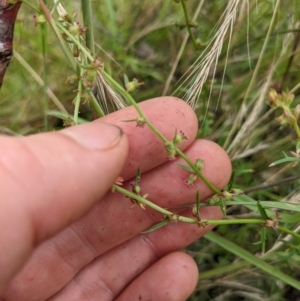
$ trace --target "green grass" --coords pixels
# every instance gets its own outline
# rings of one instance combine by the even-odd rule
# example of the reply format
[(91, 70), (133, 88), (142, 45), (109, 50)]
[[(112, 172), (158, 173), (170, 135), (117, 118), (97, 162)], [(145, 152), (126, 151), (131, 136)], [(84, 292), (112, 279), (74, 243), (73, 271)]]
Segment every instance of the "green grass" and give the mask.
[[(281, 127), (276, 120), (283, 112), (279, 109), (271, 108), (268, 104), (268, 94), (271, 88), (279, 92), (291, 90), (299, 84), (299, 35), (300, 8), (296, 1), (258, 1), (240, 1), (231, 34), (227, 31), (224, 35), (217, 65), (210, 66), (201, 94), (194, 106), (199, 119), (199, 136), (213, 140), (225, 148), (231, 158), (235, 170), (234, 187), (249, 191), (246, 196), (239, 196), (232, 202), (228, 201), (227, 215), (233, 218), (261, 218), (256, 205), (259, 199), (269, 217), (275, 209), (282, 216), (279, 229), (265, 228), (265, 254), (261, 254), (262, 244), (255, 244), (261, 240), (262, 227), (250, 223), (221, 225), (205, 238), (196, 242), (188, 248), (199, 266), (199, 283), (189, 301), (223, 300), (295, 300), (298, 296), (300, 269), (299, 238), (292, 232), (299, 233), (299, 180), (284, 182), (286, 178), (299, 174), (299, 166), (288, 162), (269, 167), (271, 163), (278, 161), (296, 149), (297, 137), (294, 127)], [(213, 47), (208, 45), (224, 20), (222, 16), (229, 1), (204, 1), (198, 15), (193, 16), (203, 1), (191, 0), (186, 2), (189, 18), (197, 21), (199, 27), (191, 29), (196, 39), (200, 39), (200, 48), (196, 50), (190, 38), (183, 44), (187, 31), (176, 27), (174, 22), (183, 23), (185, 19), (181, 5), (170, 0), (134, 1), (92, 1), (92, 19), (86, 10), (87, 21), (92, 24), (94, 35), (90, 35), (87, 44), (95, 46), (95, 52), (104, 62), (108, 82), (110, 76), (122, 87), (125, 73), (129, 79), (136, 78), (145, 84), (131, 94), (137, 102), (164, 94), (171, 94), (181, 97), (196, 96), (190, 88), (202, 68), (196, 73), (190, 67), (196, 62), (200, 63), (199, 56), (212, 53)], [(33, 9), (23, 4), (16, 23), (14, 45), (16, 53), (8, 69), (0, 95), (0, 132), (25, 135), (64, 127), (60, 116), (74, 116), (74, 100), (76, 96), (77, 83), (66, 83), (67, 78), (78, 72), (65, 54), (49, 23), (34, 28)], [(91, 102), (78, 107), (80, 112), (78, 122), (92, 120), (95, 110)], [(78, 21), (83, 22), (80, 1), (64, 1), (68, 13), (76, 11)], [(250, 191), (251, 187), (278, 181), (277, 185)], [(292, 109), (300, 102), (299, 89), (295, 89)], [(50, 9), (54, 3), (47, 1)], [(70, 51), (67, 44), (64, 51)], [(46, 82), (46, 89), (40, 82)], [(109, 105), (108, 110), (114, 109)]]

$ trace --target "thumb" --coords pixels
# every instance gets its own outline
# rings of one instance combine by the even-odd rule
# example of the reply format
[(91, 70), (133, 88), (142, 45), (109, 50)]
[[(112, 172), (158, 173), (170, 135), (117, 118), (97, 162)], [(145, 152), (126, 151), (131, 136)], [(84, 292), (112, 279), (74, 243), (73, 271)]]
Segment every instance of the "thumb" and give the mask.
[(47, 133), (18, 138), (0, 137), (1, 152), (0, 157), (0, 283), (0, 293), (13, 275), (22, 265), (28, 257), (36, 244), (54, 234), (81, 216), (107, 192), (121, 171), (128, 152), (128, 142), (121, 129), (115, 126), (103, 123), (96, 122), (68, 128), (59, 132)]

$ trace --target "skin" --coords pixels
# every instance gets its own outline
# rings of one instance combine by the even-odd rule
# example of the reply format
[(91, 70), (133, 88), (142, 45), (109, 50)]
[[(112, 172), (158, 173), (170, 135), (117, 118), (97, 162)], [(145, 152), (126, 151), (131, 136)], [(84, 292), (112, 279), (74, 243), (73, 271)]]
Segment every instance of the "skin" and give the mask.
[[(58, 132), (44, 133), (23, 138), (0, 137), (1, 150), (0, 167), (0, 296), (0, 301), (17, 300), (119, 300), (185, 300), (195, 288), (198, 276), (197, 266), (190, 256), (180, 250), (208, 232), (212, 227), (201, 228), (183, 223), (173, 223), (148, 234), (140, 233), (162, 219), (162, 215), (148, 208), (144, 210), (123, 196), (109, 191), (115, 179), (120, 175), (124, 178), (124, 187), (130, 189), (130, 182), (140, 166), (142, 173), (142, 194), (148, 193), (151, 201), (166, 208), (194, 202), (196, 191), (200, 189), (201, 201), (206, 199), (213, 194), (208, 187), (198, 179), (191, 188), (184, 183), (189, 174), (178, 167), (176, 163), (183, 163), (181, 159), (171, 162), (167, 160), (163, 143), (147, 127), (137, 128), (135, 124), (122, 121), (138, 117), (136, 111), (130, 107), (91, 123), (74, 127)], [(215, 143), (205, 140), (195, 140), (197, 132), (197, 118), (191, 108), (181, 100), (170, 97), (161, 97), (144, 102), (140, 105), (144, 113), (168, 139), (172, 139), (176, 129), (184, 131), (188, 137), (179, 147), (194, 161), (198, 158), (204, 159), (203, 173), (219, 190), (226, 186), (231, 174), (231, 165), (227, 154)], [(219, 207), (202, 207), (201, 214), (202, 219), (218, 219), (223, 217)], [(181, 214), (191, 216), (190, 210), (182, 210)]]

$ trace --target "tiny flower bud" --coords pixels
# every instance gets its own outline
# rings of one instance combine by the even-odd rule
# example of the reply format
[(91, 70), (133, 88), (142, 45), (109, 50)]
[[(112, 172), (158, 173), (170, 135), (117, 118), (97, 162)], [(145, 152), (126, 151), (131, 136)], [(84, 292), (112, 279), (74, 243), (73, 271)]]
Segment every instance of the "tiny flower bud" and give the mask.
[(189, 186), (189, 187), (193, 186), (194, 183), (197, 179), (197, 175), (193, 173), (191, 173), (188, 178), (189, 179), (185, 180), (185, 184)]
[(140, 86), (144, 84), (143, 82), (138, 82), (138, 80), (134, 78), (133, 81), (126, 83), (125, 87), (127, 92), (129, 92), (129, 93), (134, 91), (135, 90)]
[(134, 192), (134, 193), (139, 195), (141, 191), (141, 189), (139, 185), (137, 184), (136, 184), (132, 186), (132, 192)]
[(77, 36), (81, 34), (81, 28), (77, 25), (71, 25), (68, 30), (73, 36)]
[(233, 197), (238, 195), (242, 195), (245, 193), (240, 189), (233, 188), (230, 192), (232, 193)]
[(41, 14), (37, 16), (36, 20), (37, 24), (45, 24), (47, 21), (44, 15), (42, 14)]
[(184, 131), (180, 130), (181, 131), (177, 134), (175, 134), (175, 137), (173, 139), (173, 143), (176, 145), (180, 144), (183, 140), (188, 140), (188, 139)]
[(193, 216), (197, 217), (198, 216), (198, 212), (197, 208), (198, 210), (197, 204), (194, 204), (192, 208), (192, 212)]
[(199, 159), (199, 157), (196, 161), (195, 165), (198, 170), (201, 171), (203, 168), (204, 164), (204, 160), (203, 159)]
[(75, 57), (79, 57), (80, 51), (78, 47), (76, 47), (78, 46), (74, 44), (72, 52), (73, 52), (73, 56)]
[(177, 222), (178, 220), (178, 215), (176, 214), (172, 214), (168, 216), (169, 220), (172, 222)]
[(278, 105), (279, 96), (275, 90), (273, 89), (271, 89), (269, 93), (269, 97), (268, 99), (270, 106), (275, 107), (279, 106)]
[(69, 14), (65, 14), (63, 17), (64, 21), (66, 21), (68, 23), (72, 24), (73, 22), (73, 21), (70, 15)]
[(175, 146), (173, 142), (169, 142), (165, 143), (165, 149), (166, 149), (169, 160), (175, 160), (176, 155), (176, 151)]
[(271, 227), (275, 230), (277, 230), (278, 226), (278, 221), (274, 220), (267, 219), (269, 220), (265, 220), (264, 225), (266, 227)]
[(145, 121), (143, 117), (138, 117), (136, 120), (136, 126), (142, 128), (144, 127), (146, 122)]
[(289, 105), (293, 102), (294, 98), (294, 94), (290, 93), (287, 93), (283, 92), (282, 95), (281, 100), (282, 98), (282, 102), (283, 102), (288, 105)]
[(220, 195), (221, 198), (226, 199), (233, 199), (234, 196), (233, 193), (226, 191), (222, 191)]

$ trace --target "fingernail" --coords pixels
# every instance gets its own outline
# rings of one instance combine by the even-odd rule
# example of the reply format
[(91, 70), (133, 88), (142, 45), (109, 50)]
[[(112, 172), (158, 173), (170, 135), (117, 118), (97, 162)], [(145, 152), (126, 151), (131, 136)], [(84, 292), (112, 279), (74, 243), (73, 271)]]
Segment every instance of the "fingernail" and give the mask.
[(123, 135), (122, 129), (116, 126), (110, 124), (97, 122), (97, 123), (93, 122), (89, 123), (70, 127), (61, 131), (61, 133), (70, 137), (77, 142), (77, 143), (90, 150), (102, 150), (109, 149), (117, 145), (121, 139)]

